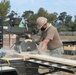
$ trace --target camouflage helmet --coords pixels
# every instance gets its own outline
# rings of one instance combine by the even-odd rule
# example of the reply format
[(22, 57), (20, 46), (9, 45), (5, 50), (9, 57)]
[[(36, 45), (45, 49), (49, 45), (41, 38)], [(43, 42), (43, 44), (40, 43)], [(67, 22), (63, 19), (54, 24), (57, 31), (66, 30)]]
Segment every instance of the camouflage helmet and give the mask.
[(38, 29), (41, 29), (43, 25), (45, 25), (47, 22), (47, 18), (43, 17), (38, 17), (36, 22), (37, 24)]

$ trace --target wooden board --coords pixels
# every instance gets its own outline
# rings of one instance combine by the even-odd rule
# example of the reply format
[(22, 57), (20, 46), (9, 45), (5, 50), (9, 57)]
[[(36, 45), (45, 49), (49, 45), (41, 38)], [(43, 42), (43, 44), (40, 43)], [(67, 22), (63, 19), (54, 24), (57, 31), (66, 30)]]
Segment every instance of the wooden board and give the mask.
[(66, 65), (67, 65), (71, 66), (76, 67), (76, 60), (72, 60), (68, 59), (55, 57), (43, 55), (35, 54), (36, 55), (32, 54), (24, 54), (26, 55), (19, 54), (15, 54), (14, 56), (25, 59), (25, 60), (31, 58), (42, 60), (52, 62), (61, 64)]

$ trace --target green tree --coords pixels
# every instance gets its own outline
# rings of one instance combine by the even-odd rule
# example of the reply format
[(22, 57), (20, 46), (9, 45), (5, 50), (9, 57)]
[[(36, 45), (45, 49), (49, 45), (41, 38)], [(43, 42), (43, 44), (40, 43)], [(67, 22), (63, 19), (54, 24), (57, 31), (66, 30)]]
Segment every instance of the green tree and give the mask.
[(56, 21), (57, 17), (58, 16), (53, 13), (52, 13), (47, 15), (49, 16), (46, 18), (48, 18), (48, 22), (51, 22), (53, 25)]
[(22, 15), (23, 19), (24, 17), (25, 24), (27, 24), (28, 28), (31, 28), (32, 30), (32, 23), (34, 23), (31, 16), (34, 15), (34, 12), (30, 10), (26, 11), (24, 11)]
[(36, 23), (37, 15), (35, 13), (33, 16), (32, 14), (28, 20), (28, 26), (32, 28), (32, 30), (35, 26), (36, 28)]
[(9, 14), (10, 8), (10, 1), (6, 0), (2, 0), (0, 3), (0, 16), (4, 17), (3, 18), (4, 21), (7, 17), (8, 12)]
[(76, 22), (76, 15), (74, 15), (75, 20), (73, 21)]
[(38, 18), (40, 16), (48, 17), (48, 13), (44, 8), (40, 8), (37, 13)]
[(71, 31), (76, 31), (76, 22), (69, 22), (69, 27)]
[(58, 13), (54, 12), (55, 17), (56, 17), (54, 21), (55, 25), (57, 23), (58, 19)]
[(61, 12), (58, 18), (59, 18), (59, 20), (63, 23), (61, 24), (65, 24), (65, 19), (67, 15), (67, 13), (66, 12), (62, 12), (62, 14)]
[(17, 18), (18, 13), (16, 13), (16, 12), (12, 10), (8, 15), (7, 17), (10, 18), (14, 18), (16, 16)]
[(26, 19), (30, 18), (30, 16), (34, 14), (34, 12), (29, 10), (30, 11), (24, 11), (22, 15), (23, 18)]
[(67, 26), (69, 22), (73, 21), (72, 20), (72, 16), (68, 15), (67, 15), (65, 19), (65, 25)]

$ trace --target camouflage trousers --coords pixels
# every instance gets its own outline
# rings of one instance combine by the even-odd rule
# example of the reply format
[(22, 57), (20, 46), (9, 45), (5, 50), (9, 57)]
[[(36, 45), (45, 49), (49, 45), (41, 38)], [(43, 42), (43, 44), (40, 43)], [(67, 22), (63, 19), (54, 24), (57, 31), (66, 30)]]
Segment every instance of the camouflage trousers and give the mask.
[(41, 53), (39, 54), (46, 55), (56, 57), (62, 57), (62, 53), (64, 53), (64, 51), (63, 46), (60, 47), (52, 50), (48, 50), (47, 47), (44, 51), (43, 49), (43, 52), (38, 51)]

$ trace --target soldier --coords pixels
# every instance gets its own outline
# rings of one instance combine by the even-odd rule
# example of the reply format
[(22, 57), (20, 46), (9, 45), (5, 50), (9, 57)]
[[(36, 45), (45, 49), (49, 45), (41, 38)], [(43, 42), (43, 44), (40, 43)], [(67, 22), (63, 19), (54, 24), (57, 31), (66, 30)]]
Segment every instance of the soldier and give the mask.
[[(37, 25), (38, 29), (42, 30), (41, 31), (41, 35), (39, 39), (36, 41), (41, 42), (42, 42), (40, 48), (39, 46), (39, 51), (41, 54), (45, 54), (57, 57), (61, 57), (61, 53), (63, 52), (63, 45), (58, 32), (56, 27), (55, 27), (50, 23), (48, 23), (47, 18), (43, 17), (38, 17), (36, 23), (37, 21)], [(46, 50), (46, 48), (47, 48), (47, 49)]]
[[(38, 29), (42, 30), (41, 31), (41, 35), (39, 39), (38, 38), (37, 42), (41, 42), (39, 47), (38, 47), (40, 54), (43, 54), (56, 57), (61, 57), (61, 55), (63, 51), (63, 45), (58, 32), (56, 27), (55, 27), (50, 23), (48, 23), (47, 18), (43, 17), (38, 17), (36, 23), (37, 21), (37, 25)], [(53, 74), (51, 75), (61, 75), (61, 72), (57, 73), (57, 72)], [(43, 71), (44, 73), (44, 70), (41, 70), (41, 73)], [(50, 75), (52, 74), (47, 74)], [(48, 70), (49, 72), (49, 69)]]

